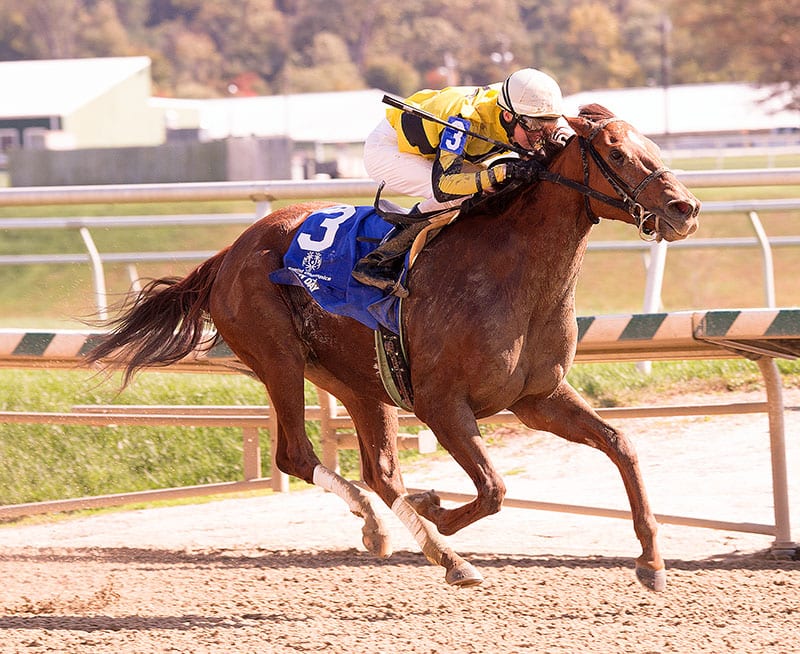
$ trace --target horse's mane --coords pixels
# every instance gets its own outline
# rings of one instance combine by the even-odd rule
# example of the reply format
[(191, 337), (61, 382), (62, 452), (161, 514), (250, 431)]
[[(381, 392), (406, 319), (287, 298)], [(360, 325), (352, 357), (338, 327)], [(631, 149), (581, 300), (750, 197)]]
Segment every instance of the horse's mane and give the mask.
[(508, 207), (517, 197), (520, 191), (529, 187), (521, 185), (517, 181), (506, 185), (495, 193), (483, 195), (476, 198), (470, 198), (462, 204), (462, 208), (459, 220), (471, 216), (481, 214), (499, 215), (504, 212)]

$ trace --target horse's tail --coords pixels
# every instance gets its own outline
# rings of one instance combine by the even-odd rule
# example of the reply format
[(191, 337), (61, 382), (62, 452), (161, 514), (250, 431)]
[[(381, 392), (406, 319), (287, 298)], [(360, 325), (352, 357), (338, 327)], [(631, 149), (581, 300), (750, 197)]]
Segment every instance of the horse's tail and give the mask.
[(123, 388), (140, 369), (151, 366), (167, 366), (177, 362), (196, 350), (213, 346), (221, 338), (215, 333), (209, 333), (207, 329), (212, 323), (208, 312), (210, 293), (216, 276), (228, 249), (226, 248), (207, 260), (183, 278), (168, 277), (152, 280), (129, 302), (124, 303), (119, 316), (104, 324), (112, 329), (100, 339), (84, 357), (88, 365), (99, 362), (107, 368), (119, 367), (124, 369)]

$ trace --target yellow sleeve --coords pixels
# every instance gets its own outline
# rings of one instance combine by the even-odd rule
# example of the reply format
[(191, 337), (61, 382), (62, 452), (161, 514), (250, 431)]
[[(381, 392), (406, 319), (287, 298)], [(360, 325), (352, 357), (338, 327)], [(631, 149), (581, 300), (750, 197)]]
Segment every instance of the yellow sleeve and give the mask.
[(465, 196), (471, 196), (489, 189), (505, 181), (505, 165), (500, 165), (495, 167), (485, 168), (477, 172), (462, 172), (464, 160), (462, 156), (439, 149), (435, 159), (432, 174), (432, 183), (435, 199), (441, 202), (452, 200)]

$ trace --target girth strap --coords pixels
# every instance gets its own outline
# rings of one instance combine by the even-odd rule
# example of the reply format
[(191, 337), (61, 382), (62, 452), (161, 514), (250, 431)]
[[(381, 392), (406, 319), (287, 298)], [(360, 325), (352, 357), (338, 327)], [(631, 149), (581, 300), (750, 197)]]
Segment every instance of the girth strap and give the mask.
[[(380, 325), (375, 332), (375, 343), (379, 375), (387, 393), (397, 406), (408, 411), (413, 411), (414, 397), (413, 388), (411, 384), (410, 369), (402, 343), (402, 335), (394, 333)], [(400, 315), (398, 322), (402, 333), (402, 319)]]

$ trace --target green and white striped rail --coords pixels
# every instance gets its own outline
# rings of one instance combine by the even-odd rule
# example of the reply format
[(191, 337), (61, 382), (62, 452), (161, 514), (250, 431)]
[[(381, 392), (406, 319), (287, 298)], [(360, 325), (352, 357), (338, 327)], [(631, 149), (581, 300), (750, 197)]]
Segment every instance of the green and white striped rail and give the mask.
[(792, 359), (800, 356), (800, 308), (691, 311), (666, 313), (613, 315), (578, 318), (579, 337), (576, 361), (641, 360), (687, 358), (701, 359), (731, 357), (730, 350), (746, 356), (767, 356)]
[[(80, 366), (86, 353), (95, 345), (104, 333), (97, 331), (69, 330), (24, 330), (0, 328), (0, 367), (65, 368), (74, 368)], [(220, 368), (220, 364), (231, 364), (237, 359), (223, 341), (209, 351), (198, 351), (173, 366), (180, 369), (201, 369), (213, 366), (217, 372)]]
[[(579, 336), (576, 361), (580, 362), (728, 358), (734, 355), (797, 358), (800, 354), (800, 308), (760, 309), (693, 311), (667, 313), (584, 316), (577, 319)], [(34, 330), (0, 329), (0, 367), (76, 367), (102, 334), (96, 331), (66, 330), (45, 331)], [(195, 353), (175, 366), (198, 369), (234, 363), (235, 359), (231, 351), (223, 342), (208, 351)]]

